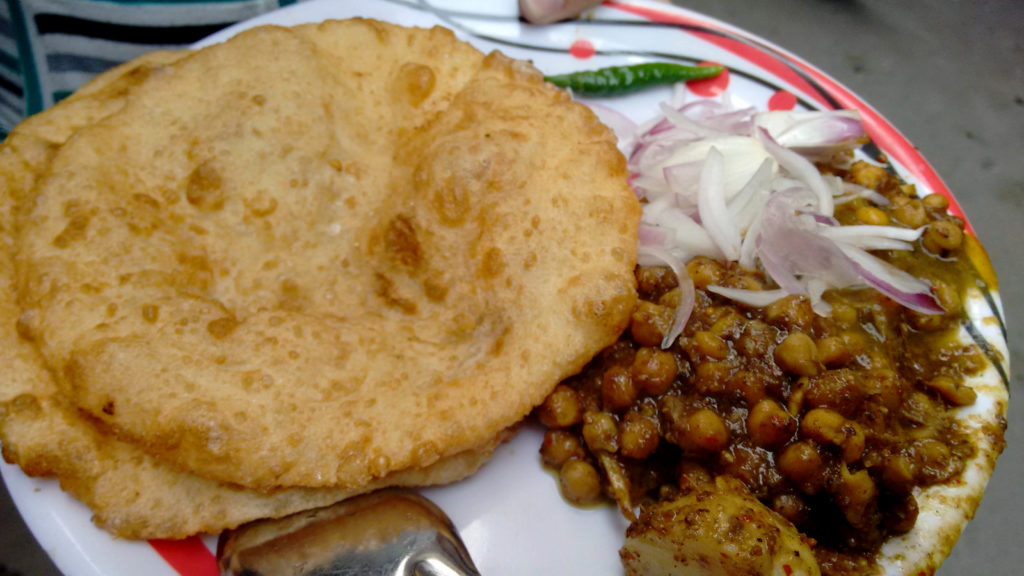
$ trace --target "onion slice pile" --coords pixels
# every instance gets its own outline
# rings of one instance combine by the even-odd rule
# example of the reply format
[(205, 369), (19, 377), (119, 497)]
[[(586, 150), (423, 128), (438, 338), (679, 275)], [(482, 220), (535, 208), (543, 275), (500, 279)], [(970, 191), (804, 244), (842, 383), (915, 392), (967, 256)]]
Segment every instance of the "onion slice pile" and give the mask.
[(820, 173), (814, 162), (827, 162), (862, 145), (867, 139), (857, 111), (762, 111), (734, 106), (726, 93), (720, 100), (706, 99), (661, 104), (661, 114), (638, 126), (606, 108), (598, 107), (599, 116), (614, 127), (622, 153), (627, 156), (631, 186), (644, 203), (639, 236), (640, 265), (668, 265), (676, 273), (684, 296), (661, 346), (668, 348), (682, 331), (692, 309), (694, 290), (684, 264), (697, 255), (735, 262), (745, 268), (762, 270), (779, 289), (755, 291), (709, 286), (710, 291), (753, 307), (762, 307), (788, 295), (805, 295), (816, 313), (828, 316), (832, 308), (821, 296), (828, 289), (870, 286), (908, 308), (929, 315), (943, 312), (927, 283), (872, 255), (869, 250), (910, 250), (923, 231), (892, 226), (840, 226), (834, 217), (834, 205), (864, 197), (882, 206), (888, 202), (881, 194)]

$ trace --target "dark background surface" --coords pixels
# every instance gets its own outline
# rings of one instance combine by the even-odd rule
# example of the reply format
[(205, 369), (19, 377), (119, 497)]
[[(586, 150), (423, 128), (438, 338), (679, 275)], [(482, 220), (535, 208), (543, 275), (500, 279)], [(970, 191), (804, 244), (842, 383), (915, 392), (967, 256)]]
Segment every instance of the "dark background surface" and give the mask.
[[(1012, 366), (1021, 366), (1024, 316), (1020, 254), (1024, 247), (1024, 1), (1014, 0), (674, 0), (676, 4), (713, 16), (757, 34), (814, 64), (861, 96), (906, 135), (921, 151), (953, 191), (988, 250), (1001, 282), (1000, 290), (1008, 322)], [(965, 574), (1007, 575), (1024, 573), (1024, 495), (1019, 488), (1024, 477), (1024, 434), (1022, 430), (1022, 377), (1013, 373), (1007, 446), (976, 517), (938, 574), (945, 576)], [(46, 576), (59, 574), (26, 529), (4, 488), (0, 488), (0, 575)]]

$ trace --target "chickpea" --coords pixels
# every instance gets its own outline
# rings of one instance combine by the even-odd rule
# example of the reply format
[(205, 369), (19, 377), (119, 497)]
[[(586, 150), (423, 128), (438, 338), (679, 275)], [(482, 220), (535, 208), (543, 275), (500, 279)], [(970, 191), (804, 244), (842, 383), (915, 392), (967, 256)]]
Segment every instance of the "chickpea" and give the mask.
[(657, 500), (662, 501), (667, 501), (675, 499), (679, 493), (679, 489), (677, 486), (670, 484), (662, 484), (657, 489)]
[(873, 206), (862, 206), (856, 209), (855, 214), (856, 218), (863, 224), (868, 225), (887, 225), (889, 222), (889, 218), (883, 210)]
[(782, 474), (799, 485), (804, 492), (811, 494), (815, 493), (820, 486), (825, 468), (824, 464), (813, 443), (809, 441), (800, 441), (787, 446), (778, 457), (778, 466)]
[(639, 268), (636, 275), (638, 284), (638, 290), (643, 294), (660, 294), (676, 286), (678, 281), (674, 272), (667, 266), (644, 266)]
[(857, 413), (866, 396), (865, 387), (865, 376), (859, 371), (847, 369), (828, 370), (820, 375), (808, 379), (803, 401), (805, 407), (812, 408), (828, 408), (846, 417), (852, 417)]
[(707, 357), (719, 360), (725, 359), (729, 354), (730, 349), (728, 345), (723, 339), (708, 331), (701, 330), (696, 332), (693, 337), (697, 349), (699, 353)]
[(745, 325), (741, 335), (735, 340), (735, 348), (740, 354), (750, 357), (760, 357), (764, 356), (770, 352), (775, 342), (775, 337), (778, 332), (777, 329), (759, 320), (752, 320)]
[(927, 214), (923, 204), (919, 199), (900, 196), (894, 201), (891, 210), (892, 218), (912, 228), (918, 228), (924, 225), (927, 221)]
[(657, 303), (662, 306), (670, 308), (674, 310), (679, 306), (682, 300), (682, 292), (680, 288), (675, 287), (665, 293), (658, 298)]
[(791, 391), (787, 404), (787, 411), (791, 414), (799, 414), (806, 398), (809, 381), (808, 377), (801, 377), (795, 384)]
[(748, 290), (760, 290), (764, 289), (764, 282), (762, 278), (755, 274), (730, 274), (725, 277), (721, 283), (724, 287)]
[(925, 249), (932, 254), (939, 255), (944, 255), (960, 247), (963, 241), (963, 231), (951, 221), (943, 219), (932, 223), (925, 230), (922, 236), (922, 244)]
[(897, 187), (903, 195), (914, 198), (918, 197), (916, 185), (912, 184), (902, 184)]
[(902, 534), (911, 530), (914, 526), (919, 513), (919, 509), (918, 502), (912, 493), (906, 493), (895, 503), (890, 502), (886, 508), (885, 523), (886, 527), (892, 532), (896, 534)]
[(601, 493), (601, 482), (599, 474), (593, 465), (584, 460), (573, 458), (563, 464), (560, 471), (560, 484), (563, 497), (573, 503), (578, 504), (586, 504), (596, 501)]
[(841, 336), (830, 336), (818, 340), (816, 344), (819, 361), (828, 368), (835, 368), (840, 367), (848, 363), (853, 357), (852, 349), (847, 344), (846, 340)]
[(891, 489), (899, 492), (903, 492), (910, 489), (915, 477), (915, 472), (913, 464), (910, 458), (903, 454), (898, 453), (896, 454), (891, 454), (883, 460), (881, 468), (881, 479), (884, 484)]
[(565, 430), (547, 430), (540, 451), (543, 462), (551, 466), (560, 466), (571, 458), (581, 458), (585, 456), (585, 451), (579, 439), (575, 434)]
[(660, 395), (666, 393), (670, 388), (678, 373), (679, 369), (674, 355), (670, 352), (653, 347), (642, 347), (637, 352), (630, 370), (633, 382), (640, 390), (650, 395)]
[(565, 428), (581, 422), (582, 414), (578, 393), (573, 388), (560, 383), (555, 389), (544, 401), (538, 409), (537, 414), (541, 422), (549, 428)]
[(842, 443), (845, 438), (842, 428), (846, 422), (845, 418), (837, 412), (823, 408), (816, 408), (806, 412), (801, 421), (800, 433), (802, 437), (810, 438), (820, 443), (838, 445)]
[(783, 445), (791, 436), (795, 428), (795, 423), (793, 419), (783, 408), (779, 403), (774, 400), (766, 398), (761, 400), (750, 410), (747, 420), (747, 427), (751, 440), (761, 447), (772, 448)]
[(906, 381), (893, 370), (888, 369), (870, 371), (863, 380), (863, 393), (891, 412), (895, 412), (900, 408), (907, 385)]
[(887, 177), (885, 170), (881, 167), (861, 160), (853, 163), (850, 168), (849, 173), (852, 182), (866, 188), (877, 189)]
[(862, 354), (865, 350), (867, 343), (865, 334), (862, 332), (854, 330), (845, 330), (839, 334), (848, 349), (849, 348), (851, 355), (856, 356)]
[(795, 525), (799, 526), (807, 521), (809, 513), (809, 508), (802, 498), (797, 494), (787, 493), (775, 495), (771, 501), (771, 506), (773, 510), (781, 515)]
[(709, 471), (703, 466), (696, 462), (689, 460), (682, 460), (679, 466), (678, 477), (678, 484), (680, 489), (687, 490), (710, 484), (715, 482)]
[(583, 420), (582, 434), (587, 447), (592, 451), (616, 452), (618, 448), (618, 427), (614, 417), (610, 413), (593, 411), (584, 413)]
[(936, 193), (932, 193), (921, 199), (924, 206), (930, 210), (941, 211), (945, 211), (948, 207), (949, 203), (947, 198), (940, 194)]
[(920, 441), (916, 443), (914, 449), (919, 458), (920, 462), (927, 468), (933, 469), (930, 471), (925, 469), (926, 475), (931, 475), (936, 478), (935, 470), (942, 471), (948, 469), (948, 463), (951, 457), (951, 452), (948, 446), (937, 440), (928, 438)]
[(766, 397), (768, 388), (772, 383), (768, 382), (764, 375), (753, 371), (741, 369), (733, 372), (732, 376), (728, 379), (728, 386), (731, 391), (739, 393), (748, 406), (754, 406), (764, 398)]
[(725, 271), (721, 263), (713, 259), (702, 256), (699, 256), (694, 258), (687, 263), (687, 271), (696, 288), (700, 289), (704, 289), (711, 284), (719, 284), (724, 276)]
[(844, 429), (846, 436), (845, 441), (841, 444), (843, 461), (849, 464), (856, 462), (864, 456), (866, 445), (866, 436), (861, 426), (856, 422), (848, 421)]
[(702, 394), (711, 395), (724, 394), (727, 390), (727, 385), (731, 371), (729, 367), (726, 363), (714, 361), (699, 362), (695, 367), (695, 374), (694, 383), (697, 390)]
[(815, 408), (804, 415), (801, 421), (800, 433), (802, 437), (809, 438), (823, 444), (831, 444), (841, 447), (844, 462), (851, 463), (857, 461), (863, 454), (865, 447), (866, 440), (864, 432), (856, 422), (850, 421), (835, 411), (823, 408)]
[(603, 409), (614, 412), (620, 412), (628, 408), (636, 400), (638, 393), (633, 383), (630, 370), (620, 365), (615, 365), (606, 370), (602, 378), (601, 393)]
[(784, 327), (788, 327), (790, 330), (809, 331), (813, 323), (815, 315), (808, 300), (801, 296), (790, 295), (775, 301), (765, 307), (765, 321), (772, 325)]
[(794, 331), (790, 333), (775, 349), (773, 355), (776, 362), (785, 372), (799, 376), (815, 376), (819, 371), (816, 344), (806, 333)]
[(855, 526), (862, 526), (865, 521), (871, 521), (867, 518), (871, 507), (877, 499), (878, 489), (866, 470), (860, 470), (851, 474), (847, 472), (843, 473), (841, 482), (836, 495), (836, 502), (850, 523)]
[(947, 375), (939, 375), (927, 382), (926, 385), (930, 388), (937, 391), (946, 401), (955, 406), (966, 406), (974, 403), (977, 396), (975, 391), (969, 387)]
[(955, 286), (947, 282), (935, 280), (932, 284), (933, 292), (940, 305), (945, 311), (947, 315), (955, 315), (959, 314), (962, 304), (961, 296)]
[(733, 307), (729, 305), (716, 305), (708, 303), (710, 304), (705, 307), (702, 316), (705, 321), (711, 323), (715, 322), (724, 317), (732, 315), (735, 311)]
[(686, 450), (698, 453), (718, 453), (727, 447), (729, 439), (729, 433), (723, 418), (710, 409), (701, 408), (686, 417), (680, 439), (680, 445)]
[(741, 314), (730, 308), (728, 312), (715, 320), (708, 332), (722, 339), (735, 338), (744, 332), (745, 321)]
[(908, 309), (906, 312), (906, 319), (908, 324), (917, 331), (926, 332), (934, 332), (942, 330), (946, 325), (944, 316), (940, 314), (927, 314)]
[(855, 326), (858, 321), (858, 314), (856, 308), (844, 302), (836, 302), (832, 304), (832, 318), (841, 328), (849, 328)]
[(924, 393), (919, 391), (912, 391), (907, 397), (900, 407), (900, 414), (906, 419), (914, 424), (925, 425), (936, 420), (940, 411), (936, 403)]
[(674, 310), (669, 307), (641, 300), (637, 304), (636, 308), (632, 314), (630, 325), (630, 332), (635, 342), (642, 346), (660, 346), (665, 335), (671, 327), (674, 314)]
[(651, 455), (658, 447), (660, 438), (657, 424), (650, 419), (636, 413), (631, 413), (620, 425), (620, 453), (627, 458), (644, 459)]

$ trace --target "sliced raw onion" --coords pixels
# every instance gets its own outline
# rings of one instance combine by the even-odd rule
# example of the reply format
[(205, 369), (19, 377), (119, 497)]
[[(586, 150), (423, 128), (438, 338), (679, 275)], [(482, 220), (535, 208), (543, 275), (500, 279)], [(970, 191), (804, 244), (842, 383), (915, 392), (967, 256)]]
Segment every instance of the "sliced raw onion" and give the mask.
[(886, 262), (875, 257), (864, 251), (857, 248), (844, 246), (843, 250), (860, 273), (866, 283), (906, 307), (924, 314), (941, 314), (945, 312), (932, 292), (929, 284)]
[(672, 203), (670, 197), (666, 197), (666, 201), (658, 201), (659, 209), (645, 209), (642, 219), (640, 224), (666, 230), (668, 234), (668, 243), (663, 247), (678, 254), (686, 260), (698, 255), (704, 255), (719, 259), (725, 258), (706, 229)]
[(837, 152), (849, 149), (863, 142), (867, 138), (858, 112), (853, 110), (799, 112), (795, 111), (771, 111), (758, 114), (755, 120), (757, 126), (768, 131), (779, 144), (803, 155), (818, 158), (828, 157)]
[(684, 297), (662, 346), (670, 346), (682, 331), (693, 305), (693, 286), (684, 264), (697, 255), (734, 261), (747, 270), (760, 268), (779, 286), (779, 290), (751, 291), (712, 286), (709, 291), (751, 306), (764, 306), (787, 294), (805, 295), (816, 313), (827, 315), (832, 307), (821, 297), (827, 289), (870, 285), (908, 308), (925, 313), (943, 313), (928, 284), (870, 254), (868, 250), (911, 250), (923, 231), (891, 226), (840, 226), (833, 213), (836, 204), (863, 197), (881, 206), (889, 203), (880, 193), (821, 173), (812, 162), (819, 160), (841, 161), (867, 138), (855, 111), (799, 112), (762, 112), (735, 106), (727, 93), (720, 99), (684, 100), (684, 92), (676, 89), (672, 103), (661, 105), (661, 114), (638, 126), (598, 105), (595, 110), (619, 135), (635, 192), (645, 201), (639, 236), (640, 264), (670, 266), (676, 274)]
[(910, 250), (914, 248), (910, 242), (916, 241), (922, 234), (925, 228), (907, 229), (890, 226), (864, 225), (850, 225), (848, 226), (833, 226), (820, 230), (821, 235), (864, 250)]
[(715, 285), (708, 285), (707, 290), (711, 292), (752, 307), (761, 308), (765, 307), (789, 294), (784, 289), (765, 290), (752, 290), (731, 288)]
[(662, 349), (670, 348), (682, 332), (692, 312), (695, 300), (695, 288), (683, 260), (674, 256), (666, 250), (657, 247), (641, 246), (638, 249), (638, 262), (643, 266), (668, 265), (676, 275), (680, 292), (680, 302), (674, 312), (673, 321), (668, 332), (664, 335), (661, 344)]
[(874, 190), (852, 183), (843, 181), (841, 196), (834, 199), (837, 204), (859, 198), (865, 198), (877, 205), (882, 206), (887, 206), (891, 203), (888, 198)]
[(726, 201), (724, 160), (722, 154), (714, 147), (710, 147), (700, 177), (698, 189), (698, 212), (704, 227), (727, 260), (735, 260), (739, 258), (741, 239), (740, 232), (730, 215)]
[(776, 142), (766, 130), (760, 128), (755, 132), (759, 140), (782, 167), (789, 172), (797, 179), (806, 185), (816, 194), (818, 201), (817, 212), (827, 216), (832, 216), (834, 207), (832, 191), (828, 187), (817, 168), (809, 161), (797, 153), (782, 146)]

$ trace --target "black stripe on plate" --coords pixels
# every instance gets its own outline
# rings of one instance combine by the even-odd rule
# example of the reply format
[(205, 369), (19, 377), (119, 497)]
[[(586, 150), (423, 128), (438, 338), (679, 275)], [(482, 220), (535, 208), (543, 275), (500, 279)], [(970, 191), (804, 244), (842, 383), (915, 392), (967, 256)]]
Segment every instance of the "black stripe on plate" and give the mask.
[(68, 53), (53, 53), (46, 56), (47, 66), (51, 72), (82, 72), (92, 74), (98, 74), (120, 64), (120, 61)]
[[(708, 26), (697, 26), (685, 24), (656, 22), (647, 20), (587, 19), (574, 18), (563, 21), (562, 24), (569, 23), (580, 26), (616, 26), (662, 28), (678, 29), (715, 35), (746, 45), (751, 46), (775, 58), (803, 80), (834, 109), (843, 108), (827, 89), (792, 61), (789, 57), (770, 46), (751, 38)], [(420, 0), (415, 3), (399, 0), (389, 0), (393, 3), (426, 10), (432, 13), (447, 24), (483, 39), (507, 45), (537, 49), (538, 47), (501, 40), (487, 36), (483, 36), (455, 22), (453, 18), (470, 18), (484, 20), (512, 21), (517, 19), (447, 10), (433, 6), (429, 0)], [(642, 52), (602, 52), (600, 54), (649, 54), (655, 56), (666, 56), (658, 53)], [(748, 75), (744, 76), (778, 89), (779, 87), (763, 82), (759, 78)], [(730, 68), (730, 73), (738, 72)], [(807, 108), (816, 109), (816, 105)]]
[[(539, 46), (521, 42), (516, 42), (502, 38), (481, 34), (463, 25), (454, 19), (451, 15), (456, 14), (460, 17), (466, 17), (461, 14), (441, 10), (435, 10), (434, 15), (451, 28), (460, 30), (477, 38), (505, 46), (520, 48), (541, 52), (567, 54), (566, 48)], [(638, 56), (668, 60), (672, 60), (688, 64), (696, 64), (704, 59), (686, 55), (663, 52), (619, 50), (597, 50), (594, 54), (601, 55)], [(784, 90), (781, 86), (768, 81), (762, 77), (743, 71), (730, 68), (729, 73), (746, 79), (775, 91)], [(797, 98), (798, 103), (812, 110), (818, 108), (805, 99), (794, 94)], [(606, 21), (592, 21), (580, 20), (579, 23), (599, 24)], [(495, 16), (487, 19), (496, 20)], [(675, 24), (672, 28), (680, 28)]]
[(93, 21), (69, 16), (45, 13), (36, 15), (34, 19), (38, 34), (42, 35), (53, 34), (63, 34), (135, 44), (154, 45), (178, 45), (191, 44), (235, 23), (229, 22), (183, 26), (142, 26)]
[(996, 349), (988, 342), (972, 320), (969, 318), (964, 319), (964, 326), (971, 338), (995, 367), (1008, 391), (1010, 390), (1010, 380), (1002, 357)]
[(998, 321), (1001, 333), (1004, 341), (1008, 341), (1008, 333), (1005, 321), (995, 300), (995, 298), (987, 283), (978, 278), (976, 282), (993, 315)]

